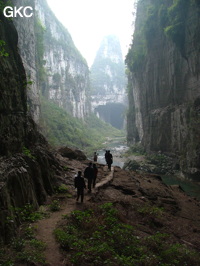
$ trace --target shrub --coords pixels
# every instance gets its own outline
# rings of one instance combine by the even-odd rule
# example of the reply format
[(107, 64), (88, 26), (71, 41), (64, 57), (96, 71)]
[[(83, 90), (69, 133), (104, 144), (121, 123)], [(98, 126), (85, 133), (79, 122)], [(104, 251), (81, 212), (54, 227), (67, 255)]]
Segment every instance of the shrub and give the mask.
[(172, 5), (168, 8), (168, 16), (169, 24), (164, 30), (165, 33), (167, 37), (171, 38), (171, 39), (175, 44), (182, 54), (183, 53), (184, 53), (185, 33), (185, 23), (187, 15), (189, 9), (190, 1), (188, 0), (175, 0)]
[(55, 211), (59, 211), (61, 206), (60, 205), (59, 200), (53, 200), (51, 204), (49, 206), (50, 211), (55, 212)]
[(68, 192), (68, 188), (67, 185), (63, 184), (62, 184), (55, 190), (59, 193), (67, 193)]

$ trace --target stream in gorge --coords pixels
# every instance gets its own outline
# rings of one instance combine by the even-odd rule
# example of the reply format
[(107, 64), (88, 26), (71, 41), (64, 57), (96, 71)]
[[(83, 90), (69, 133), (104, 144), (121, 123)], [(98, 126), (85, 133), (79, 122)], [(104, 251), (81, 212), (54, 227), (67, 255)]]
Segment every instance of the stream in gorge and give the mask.
[[(109, 139), (105, 144), (107, 146), (103, 149), (97, 151), (98, 155), (98, 163), (103, 164), (105, 164), (105, 151), (109, 149), (113, 156), (113, 166), (118, 166), (122, 168), (123, 168), (125, 162), (128, 158), (127, 157), (123, 157), (123, 155), (128, 149), (128, 148), (125, 137), (121, 137), (119, 138)], [(187, 194), (200, 200), (200, 182), (197, 182), (181, 177), (180, 178), (174, 175), (161, 175), (163, 182), (167, 185), (180, 185), (181, 187)]]
[(123, 168), (126, 158), (124, 156), (123, 158), (123, 153), (125, 153), (128, 149), (128, 148), (125, 137), (120, 137), (118, 138), (110, 139), (105, 143), (107, 148), (100, 150), (97, 151), (98, 155), (98, 163), (105, 164), (106, 164), (105, 159), (105, 152), (106, 150), (110, 150), (110, 151), (113, 156), (113, 166), (118, 166), (122, 168)]

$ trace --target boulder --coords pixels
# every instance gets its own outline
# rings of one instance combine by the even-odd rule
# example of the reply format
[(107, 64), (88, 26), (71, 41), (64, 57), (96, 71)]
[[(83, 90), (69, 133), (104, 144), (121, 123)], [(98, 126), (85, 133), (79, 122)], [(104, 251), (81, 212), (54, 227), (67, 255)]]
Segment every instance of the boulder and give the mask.
[(66, 157), (70, 159), (85, 160), (87, 159), (86, 155), (80, 150), (76, 149), (72, 149), (68, 147), (63, 147), (59, 149), (58, 148), (58, 152), (64, 157)]
[(123, 167), (123, 169), (131, 170), (135, 170), (134, 171), (139, 169), (140, 168), (140, 164), (135, 160), (128, 160), (130, 161), (126, 161)]

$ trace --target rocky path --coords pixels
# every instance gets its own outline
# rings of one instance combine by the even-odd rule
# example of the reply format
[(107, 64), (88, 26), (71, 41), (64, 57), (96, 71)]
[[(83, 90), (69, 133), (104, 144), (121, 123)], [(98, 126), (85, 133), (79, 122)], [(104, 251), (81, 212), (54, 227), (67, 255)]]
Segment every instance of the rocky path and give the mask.
[[(52, 266), (62, 266), (67, 264), (63, 261), (62, 256), (59, 250), (59, 246), (54, 237), (53, 232), (56, 227), (57, 223), (61, 220), (63, 215), (70, 214), (72, 211), (78, 209), (76, 208), (81, 205), (76, 203), (75, 198), (67, 198), (63, 200), (61, 208), (59, 211), (51, 213), (49, 218), (44, 219), (37, 222), (36, 227), (37, 225), (37, 239), (38, 239), (46, 243), (45, 258), (46, 256), (47, 265)], [(96, 193), (99, 189), (99, 188), (103, 186), (109, 182), (113, 179), (113, 172), (114, 170), (112, 166), (111, 172), (110, 172), (100, 181), (96, 184), (96, 187), (94, 193)], [(92, 194), (88, 194), (86, 193), (83, 204), (85, 205), (90, 198), (93, 193)]]
[[(118, 167), (112, 168), (112, 172), (108, 172), (107, 168), (101, 165), (98, 182), (95, 189), (91, 194), (85, 193), (84, 204), (76, 203), (74, 192), (73, 198), (60, 198), (62, 203), (60, 211), (51, 213), (50, 217), (38, 222), (37, 238), (46, 243), (46, 248), (45, 255), (48, 266), (59, 266), (68, 265), (60, 253), (59, 246), (55, 240), (53, 232), (56, 227), (61, 220), (63, 215), (69, 214), (74, 210), (81, 210), (90, 205), (91, 207), (91, 202), (100, 203), (109, 202), (114, 203), (120, 214), (121, 219), (129, 224), (133, 225), (136, 229), (136, 233), (139, 238), (155, 235), (158, 231), (162, 234), (170, 235), (169, 244), (178, 243), (183, 244), (190, 248), (200, 251), (200, 204), (198, 200), (189, 197), (177, 186), (168, 186), (163, 183), (160, 177), (156, 175), (142, 174), (135, 172), (124, 171)], [(76, 169), (84, 169), (85, 165)], [(73, 168), (74, 165), (69, 166)]]

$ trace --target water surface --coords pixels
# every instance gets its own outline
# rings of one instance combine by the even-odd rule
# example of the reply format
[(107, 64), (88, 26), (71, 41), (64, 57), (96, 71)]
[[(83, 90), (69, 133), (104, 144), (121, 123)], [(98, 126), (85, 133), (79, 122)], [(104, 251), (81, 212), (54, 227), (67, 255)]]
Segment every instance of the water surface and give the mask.
[[(106, 148), (101, 150), (96, 151), (99, 155), (98, 156), (98, 163), (105, 164), (106, 164), (105, 159), (105, 150), (110, 150), (113, 156), (113, 166), (118, 166), (122, 168), (123, 168), (124, 164), (124, 163), (127, 158), (125, 158), (121, 155), (128, 149), (125, 138), (114, 138), (116, 139), (109, 140), (106, 144)], [(162, 178), (163, 182), (167, 185), (180, 185), (183, 190), (190, 196), (194, 197), (200, 200), (200, 182), (196, 182), (191, 180), (188, 180), (183, 178), (179, 178), (176, 176), (162, 176)]]
[(200, 199), (200, 182), (196, 182), (194, 181), (181, 178), (179, 178), (175, 176), (162, 176), (162, 179), (165, 184), (170, 185), (180, 185), (183, 190), (190, 196), (197, 198), (199, 201)]

